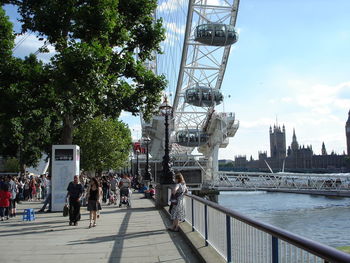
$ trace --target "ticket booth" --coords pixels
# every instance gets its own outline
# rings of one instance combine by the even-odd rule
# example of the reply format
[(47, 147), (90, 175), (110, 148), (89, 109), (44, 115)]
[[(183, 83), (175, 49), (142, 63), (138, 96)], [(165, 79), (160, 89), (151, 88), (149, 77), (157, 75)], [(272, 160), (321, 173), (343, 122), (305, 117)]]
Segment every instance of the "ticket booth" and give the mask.
[(77, 175), (79, 176), (80, 170), (80, 150), (79, 146), (75, 145), (53, 145), (52, 148), (52, 207), (52, 211), (62, 211), (66, 201), (67, 187), (69, 182), (73, 181), (74, 176)]

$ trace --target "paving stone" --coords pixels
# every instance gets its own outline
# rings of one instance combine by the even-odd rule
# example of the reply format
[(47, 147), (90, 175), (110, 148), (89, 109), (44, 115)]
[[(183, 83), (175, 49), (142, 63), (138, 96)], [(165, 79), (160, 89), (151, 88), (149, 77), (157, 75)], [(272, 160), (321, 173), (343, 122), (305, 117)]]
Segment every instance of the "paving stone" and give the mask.
[[(89, 229), (89, 216), (86, 208), (82, 207), (82, 219), (76, 227), (68, 225), (68, 218), (63, 217), (61, 213), (36, 213), (36, 221), (23, 222), (21, 216), (0, 223), (0, 239), (1, 255), (0, 262), (34, 262), (38, 263), (65, 262), (73, 263), (90, 262), (126, 263), (131, 262), (189, 262), (194, 263), (199, 262), (192, 250), (185, 242), (179, 233), (168, 233), (165, 226), (170, 224), (162, 212), (154, 208), (154, 203), (147, 199), (141, 199), (139, 194), (133, 194), (133, 208), (119, 208), (115, 206), (104, 206), (96, 227)], [(41, 202), (23, 202), (17, 206), (19, 213), (28, 208), (34, 208), (36, 212), (41, 207)]]

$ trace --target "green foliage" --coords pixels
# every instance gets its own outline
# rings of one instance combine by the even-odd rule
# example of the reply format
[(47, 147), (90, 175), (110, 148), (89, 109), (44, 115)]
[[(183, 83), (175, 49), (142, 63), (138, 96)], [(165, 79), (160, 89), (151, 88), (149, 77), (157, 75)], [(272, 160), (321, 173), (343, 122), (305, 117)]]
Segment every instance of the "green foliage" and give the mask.
[(129, 153), (131, 146), (131, 134), (129, 128), (123, 123), (117, 120), (109, 119), (104, 119), (101, 117), (97, 117), (79, 126), (74, 133), (74, 143), (81, 146), (81, 168), (85, 170), (93, 170), (101, 172), (101, 171), (111, 169), (118, 169), (124, 166), (128, 159)]
[[(21, 164), (29, 166), (36, 165), (43, 151), (50, 153), (51, 144), (57, 144), (61, 133), (61, 143), (71, 144), (73, 131), (76, 126), (82, 134), (86, 130), (80, 128), (97, 116), (106, 119), (117, 119), (123, 109), (136, 115), (142, 112), (147, 119), (161, 100), (161, 92), (166, 85), (165, 76), (158, 76), (144, 66), (145, 61), (152, 58), (153, 52), (160, 52), (160, 42), (165, 39), (161, 20), (154, 21), (153, 16), (157, 0), (101, 0), (97, 1), (79, 0), (9, 0), (0, 2), (0, 4), (8, 3), (16, 5), (21, 16), (22, 32), (31, 31), (55, 47), (56, 53), (46, 65), (39, 61), (32, 54), (24, 59), (13, 58), (11, 51), (14, 45), (14, 36), (11, 25), (2, 8), (0, 12), (0, 101), (0, 154), (6, 156), (18, 156)], [(113, 157), (113, 167), (120, 165)], [(120, 153), (118, 160), (123, 160), (124, 156)]]
[(19, 159), (17, 159), (13, 157), (9, 158), (7, 158), (4, 163), (4, 170), (7, 172), (19, 172), (20, 170), (20, 164), (18, 160)]
[(7, 69), (0, 72), (1, 79), (0, 84), (0, 154), (6, 156), (18, 156), (20, 161), (21, 165), (36, 166), (42, 154), (42, 152), (47, 145), (51, 144), (54, 133), (53, 128), (57, 121), (49, 108), (50, 106), (50, 94), (47, 93), (46, 78), (43, 66), (41, 62), (37, 60), (35, 56), (31, 55), (23, 60), (12, 58)]
[(2, 62), (5, 62), (10, 58), (12, 54), (12, 50), (14, 46), (14, 39), (15, 37), (13, 33), (13, 26), (9, 19), (6, 15), (4, 10), (0, 5), (0, 60), (5, 60)]
[(161, 20), (154, 21), (153, 14), (157, 4), (157, 0), (105, 0), (95, 1), (73, 0), (68, 1), (52, 0), (24, 0), (22, 1), (12, 1), (18, 5), (23, 24), (22, 28), (23, 32), (31, 30), (46, 38), (48, 42), (56, 48), (57, 54), (51, 59), (50, 68), (52, 84), (59, 110), (62, 116), (69, 116), (73, 121), (73, 126), (99, 115), (116, 118), (123, 109), (137, 115), (140, 111), (147, 117), (153, 112), (161, 98), (160, 94), (166, 85), (165, 76), (156, 76), (153, 72), (146, 69), (143, 62), (152, 58), (152, 52), (160, 52), (160, 43), (164, 38), (164, 31)]

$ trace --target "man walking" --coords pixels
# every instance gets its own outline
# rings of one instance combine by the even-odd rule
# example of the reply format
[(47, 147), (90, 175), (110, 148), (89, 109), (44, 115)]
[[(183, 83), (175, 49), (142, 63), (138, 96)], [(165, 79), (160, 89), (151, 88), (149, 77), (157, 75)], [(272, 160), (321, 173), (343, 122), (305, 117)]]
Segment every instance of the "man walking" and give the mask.
[(70, 182), (67, 188), (67, 199), (69, 196), (69, 218), (70, 220), (69, 225), (72, 225), (77, 226), (80, 219), (80, 208), (81, 206), (80, 199), (83, 193), (83, 186), (80, 184), (78, 176), (74, 176), (74, 178), (73, 182)]
[(47, 205), (49, 205), (48, 210), (45, 212), (51, 212), (51, 196), (52, 198), (51, 191), (51, 175), (48, 175), (48, 177), (44, 179), (46, 180), (45, 185), (46, 186), (45, 189), (46, 196), (45, 201), (43, 207), (37, 212), (44, 212), (45, 209)]

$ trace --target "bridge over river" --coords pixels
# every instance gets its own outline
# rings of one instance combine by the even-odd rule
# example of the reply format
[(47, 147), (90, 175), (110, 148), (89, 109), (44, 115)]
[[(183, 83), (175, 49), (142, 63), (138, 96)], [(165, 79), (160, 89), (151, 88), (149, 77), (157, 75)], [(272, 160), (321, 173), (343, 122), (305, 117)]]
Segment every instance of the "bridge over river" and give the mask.
[(280, 192), (322, 195), (350, 197), (350, 173), (330, 174), (313, 174), (281, 173), (270, 173), (248, 172), (220, 172), (217, 180), (215, 180), (211, 186), (221, 191), (247, 191), (258, 190)]

